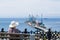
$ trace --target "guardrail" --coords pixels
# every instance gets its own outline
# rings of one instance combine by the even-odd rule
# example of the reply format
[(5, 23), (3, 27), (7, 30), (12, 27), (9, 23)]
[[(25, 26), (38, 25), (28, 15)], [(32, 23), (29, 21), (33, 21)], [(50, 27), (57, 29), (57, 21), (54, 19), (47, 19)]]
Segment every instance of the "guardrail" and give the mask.
[[(30, 40), (30, 34), (26, 33), (12, 33), (0, 32), (0, 40)], [(35, 39), (37, 40), (39, 38), (38, 35), (34, 35)]]
[[(10, 33), (4, 32), (0, 32), (0, 40), (30, 40), (32, 38), (31, 34), (27, 33)], [(32, 37), (36, 39), (34, 40), (39, 40), (44, 38), (43, 35), (39, 34), (33, 34), (34, 37)]]

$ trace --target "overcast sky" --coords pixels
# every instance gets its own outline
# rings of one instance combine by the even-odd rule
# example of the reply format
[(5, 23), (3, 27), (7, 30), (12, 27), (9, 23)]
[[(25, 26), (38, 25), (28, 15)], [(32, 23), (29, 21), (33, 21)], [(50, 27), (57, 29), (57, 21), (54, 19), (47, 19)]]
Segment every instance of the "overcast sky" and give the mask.
[(48, 18), (46, 17), (53, 18), (59, 18), (60, 16), (60, 0), (0, 0), (0, 18), (9, 18), (14, 17), (15, 18), (28, 17), (29, 14), (36, 16), (37, 15), (40, 17), (43, 12), (43, 17)]

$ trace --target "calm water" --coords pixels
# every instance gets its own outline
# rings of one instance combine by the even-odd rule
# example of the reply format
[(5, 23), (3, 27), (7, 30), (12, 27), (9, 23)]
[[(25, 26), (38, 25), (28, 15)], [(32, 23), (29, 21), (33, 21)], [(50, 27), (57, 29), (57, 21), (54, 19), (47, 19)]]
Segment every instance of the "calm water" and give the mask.
[[(25, 23), (24, 22), (29, 19), (25, 18), (0, 18), (0, 31), (2, 27), (3, 28), (4, 28), (5, 31), (8, 31), (9, 25), (11, 21), (18, 21), (20, 24), (17, 28), (22, 31), (24, 31), (25, 28), (27, 28), (29, 32), (31, 30), (35, 31), (36, 29), (32, 27), (31, 27)], [(51, 31), (56, 31), (54, 30), (59, 31), (60, 31), (60, 18), (45, 18), (44, 17), (43, 22), (47, 28), (47, 29), (50, 28), (53, 30)], [(39, 21), (41, 20), (39, 19), (38, 19)]]

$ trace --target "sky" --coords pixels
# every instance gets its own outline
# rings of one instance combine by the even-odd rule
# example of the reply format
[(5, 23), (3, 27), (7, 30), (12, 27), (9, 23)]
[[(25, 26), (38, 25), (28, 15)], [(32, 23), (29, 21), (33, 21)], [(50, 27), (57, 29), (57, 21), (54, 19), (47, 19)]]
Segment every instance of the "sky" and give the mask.
[[(34, 17), (41, 17), (41, 14), (43, 14), (43, 17), (46, 18), (60, 18), (60, 0), (0, 0), (0, 18), (19, 18), (28, 17), (30, 15), (28, 14), (32, 15), (36, 16)], [(37, 15), (38, 15), (39, 16), (37, 16)]]

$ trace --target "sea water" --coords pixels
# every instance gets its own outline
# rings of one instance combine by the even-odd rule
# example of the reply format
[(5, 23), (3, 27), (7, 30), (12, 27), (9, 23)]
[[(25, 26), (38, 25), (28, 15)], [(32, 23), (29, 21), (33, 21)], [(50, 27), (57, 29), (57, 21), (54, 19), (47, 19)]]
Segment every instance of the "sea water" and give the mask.
[[(19, 22), (19, 26), (16, 27), (21, 31), (25, 31), (24, 30), (26, 27), (28, 31), (32, 31), (30, 30), (35, 31), (36, 29), (30, 26), (25, 23), (28, 19), (29, 18), (0, 18), (0, 32), (2, 27), (3, 28), (4, 28), (5, 31), (8, 31), (9, 27), (11, 21), (18, 21)], [(43, 18), (43, 23), (47, 29), (51, 28), (52, 31), (60, 31), (60, 18)], [(36, 19), (39, 21), (41, 21), (41, 19), (39, 18)]]

